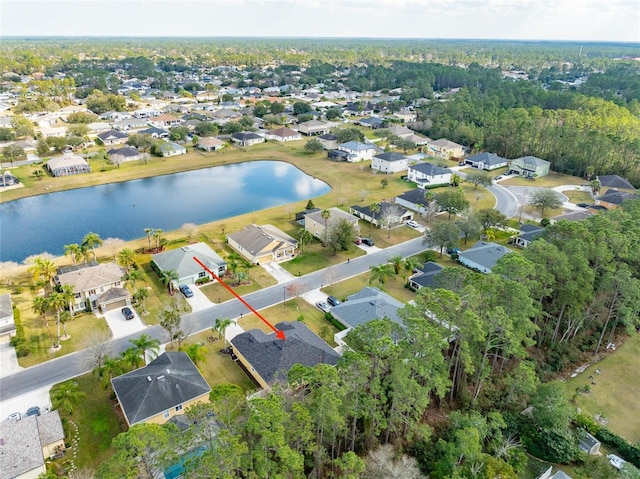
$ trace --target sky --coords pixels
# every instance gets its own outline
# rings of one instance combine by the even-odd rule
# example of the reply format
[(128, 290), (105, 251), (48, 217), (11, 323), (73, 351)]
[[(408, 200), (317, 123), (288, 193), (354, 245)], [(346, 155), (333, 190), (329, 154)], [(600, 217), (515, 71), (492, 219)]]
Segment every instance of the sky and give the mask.
[(136, 0), (120, 1), (90, 0), (61, 1), (55, 0), (0, 0), (0, 37), (5, 36), (146, 36), (263, 37), (365, 37), (388, 38), (445, 38), (602, 41), (640, 42), (640, 0), (194, 0)]

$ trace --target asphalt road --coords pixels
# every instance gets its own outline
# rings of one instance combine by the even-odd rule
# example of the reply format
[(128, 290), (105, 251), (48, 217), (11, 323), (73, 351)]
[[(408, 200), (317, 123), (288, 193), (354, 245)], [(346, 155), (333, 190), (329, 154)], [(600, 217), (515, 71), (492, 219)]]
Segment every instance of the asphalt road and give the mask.
[[(255, 292), (243, 298), (257, 310), (263, 309), (283, 301), (284, 288), (293, 283), (303, 284), (306, 290), (311, 290), (337, 282), (368, 271), (370, 267), (387, 262), (390, 257), (398, 255), (405, 257), (414, 255), (426, 249), (421, 237), (355, 258), (348, 263), (342, 263)], [(26, 369), (12, 375), (0, 378), (0, 401), (4, 401), (40, 388), (55, 384), (83, 374), (94, 369), (90, 355), (86, 350), (70, 354)], [(234, 299), (188, 315), (183, 318), (183, 330), (189, 334), (209, 329), (213, 326), (216, 318), (235, 318), (250, 311), (239, 301)], [(129, 339), (135, 339), (141, 335), (139, 333), (109, 342), (109, 355), (114, 356), (130, 347)], [(159, 325), (147, 327), (144, 333), (164, 343), (168, 342), (168, 335)]]

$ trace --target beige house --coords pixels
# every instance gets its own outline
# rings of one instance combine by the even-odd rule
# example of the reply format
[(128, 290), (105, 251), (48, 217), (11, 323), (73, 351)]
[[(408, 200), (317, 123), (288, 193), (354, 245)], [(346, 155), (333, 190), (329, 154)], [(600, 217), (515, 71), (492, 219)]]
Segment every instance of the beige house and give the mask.
[(282, 127), (277, 129), (271, 130), (266, 132), (265, 138), (268, 140), (273, 140), (282, 142), (300, 140), (302, 135), (298, 132), (286, 127)]
[(316, 120), (311, 120), (306, 122), (300, 123), (297, 128), (299, 132), (308, 136), (323, 135), (329, 132), (329, 127), (326, 123)]
[(149, 423), (164, 424), (176, 415), (184, 414), (185, 410), (193, 404), (209, 402), (209, 394), (211, 388), (186, 353), (182, 352), (165, 352), (152, 361), (146, 366), (117, 377), (111, 380), (116, 397), (129, 427), (139, 423)]
[(64, 440), (64, 432), (59, 414), (57, 410), (44, 413), (39, 416), (25, 416), (21, 420), (9, 419), (0, 423), (0, 469), (0, 478), (5, 479), (13, 478), (28, 479), (35, 479), (41, 474), (46, 472), (45, 462), (53, 456), (63, 453), (65, 449)]
[(67, 285), (71, 286), (75, 294), (71, 308), (72, 312), (88, 310), (89, 311), (98, 309), (103, 312), (131, 305), (131, 296), (128, 290), (122, 287), (122, 278), (124, 274), (121, 268), (115, 263), (106, 263), (100, 264), (94, 263), (66, 266), (59, 269), (55, 281), (58, 286)]
[(291, 259), (295, 256), (296, 252), (297, 244), (296, 240), (272, 225), (268, 225), (258, 226), (253, 224), (245, 227), (243, 230), (229, 234), (227, 237), (228, 244), (235, 250), (249, 261), (255, 264), (262, 264), (274, 261), (279, 262)]
[(428, 143), (427, 149), (429, 154), (437, 158), (447, 159), (456, 158), (464, 158), (464, 148), (463, 146), (449, 140), (442, 138)]
[[(324, 241), (325, 237), (325, 220), (322, 216), (322, 211), (315, 211), (304, 216), (304, 228), (317, 238)], [(359, 225), (357, 217), (338, 208), (333, 207), (329, 209), (330, 215), (326, 222), (326, 227), (330, 228), (334, 224), (343, 219), (352, 224), (357, 232), (359, 232)]]
[(208, 152), (215, 151), (219, 150), (223, 148), (225, 144), (222, 140), (214, 137), (204, 137), (198, 139), (198, 148)]

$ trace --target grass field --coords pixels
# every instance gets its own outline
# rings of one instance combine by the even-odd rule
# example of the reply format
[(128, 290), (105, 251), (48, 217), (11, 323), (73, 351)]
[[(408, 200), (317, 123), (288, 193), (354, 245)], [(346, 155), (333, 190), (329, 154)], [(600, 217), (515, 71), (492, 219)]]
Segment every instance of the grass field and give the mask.
[[(604, 359), (587, 367), (587, 369), (576, 377), (566, 380), (567, 397), (575, 399), (575, 406), (581, 408), (583, 412), (594, 416), (599, 414), (607, 419), (606, 427), (633, 443), (640, 442), (640, 383), (637, 378), (637, 371), (640, 354), (640, 335), (636, 334), (630, 337), (613, 352), (608, 353)], [(588, 385), (590, 390), (588, 394), (576, 393), (576, 389), (581, 389)], [(600, 370), (600, 374), (596, 374), (596, 369)]]
[(564, 185), (581, 185), (587, 181), (578, 177), (552, 172), (548, 172), (550, 173), (546, 176), (539, 177), (534, 180), (518, 177), (509, 178), (501, 181), (500, 184), (508, 186), (521, 186), (538, 187), (551, 188)]

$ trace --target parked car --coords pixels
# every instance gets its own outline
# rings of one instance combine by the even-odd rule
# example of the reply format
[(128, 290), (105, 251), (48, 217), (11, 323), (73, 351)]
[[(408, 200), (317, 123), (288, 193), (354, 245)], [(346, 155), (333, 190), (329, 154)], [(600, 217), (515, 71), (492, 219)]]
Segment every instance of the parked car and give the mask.
[(494, 179), (497, 180), (503, 179), (503, 176), (499, 175), (497, 176), (495, 176)]
[(460, 161), (458, 164), (458, 166), (465, 166), (465, 162), (464, 161)]
[(124, 316), (126, 320), (130, 320), (135, 318), (134, 314), (130, 307), (123, 307), (121, 310), (122, 315)]
[(37, 406), (32, 406), (27, 410), (26, 414), (27, 418), (29, 416), (40, 416), (41, 414), (40, 408)]
[(367, 246), (374, 246), (375, 244), (375, 242), (370, 238), (361, 238), (362, 245), (363, 244)]
[(319, 301), (315, 303), (316, 307), (325, 313), (330, 311), (330, 307), (326, 302), (322, 301)]
[(19, 412), (15, 412), (11, 414), (8, 417), (9, 420), (17, 420), (15, 421), (21, 420), (22, 416), (23, 415)]
[(342, 302), (333, 296), (328, 296), (327, 299), (327, 303), (332, 306), (338, 306)]
[(193, 296), (193, 293), (191, 289), (188, 285), (181, 285), (180, 284), (179, 289), (183, 295), (187, 298), (189, 298)]
[(419, 224), (415, 221), (411, 220), (406, 222), (407, 226), (414, 228), (418, 228), (419, 226)]
[(458, 248), (447, 248), (446, 250), (447, 254), (452, 255), (456, 254), (455, 255), (459, 254), (461, 250)]

